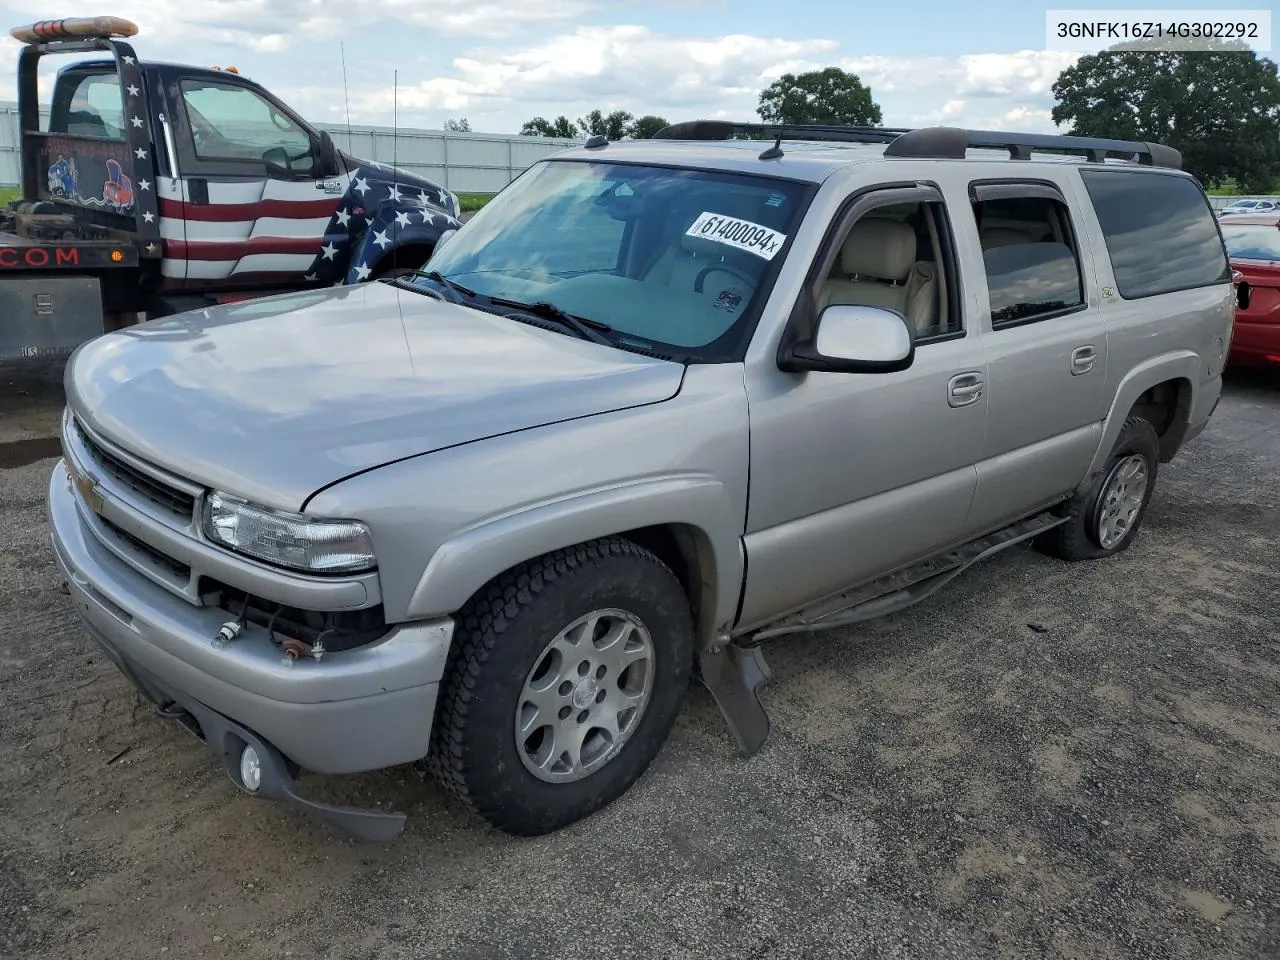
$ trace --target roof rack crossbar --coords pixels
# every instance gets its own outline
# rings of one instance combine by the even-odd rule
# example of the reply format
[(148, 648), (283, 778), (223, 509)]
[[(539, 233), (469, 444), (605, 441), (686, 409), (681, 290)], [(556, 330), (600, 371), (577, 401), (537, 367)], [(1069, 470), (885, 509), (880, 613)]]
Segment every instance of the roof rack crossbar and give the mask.
[(655, 134), (655, 139), (726, 140), (741, 138), (752, 139), (787, 139), (805, 141), (888, 143), (908, 130), (904, 129), (866, 126), (840, 126), (836, 125), (751, 123), (727, 121), (689, 121), (669, 125)]
[(1108, 158), (1123, 159), (1143, 165), (1181, 169), (1180, 151), (1164, 144), (1103, 138), (934, 127), (921, 128), (905, 133), (886, 148), (885, 157), (963, 159), (968, 148), (1007, 150), (1012, 160), (1030, 160), (1033, 151), (1081, 155), (1091, 162), (1101, 163)]
[(671, 124), (654, 135), (656, 139), (712, 140), (751, 139), (776, 139), (775, 147), (762, 154), (763, 160), (781, 156), (780, 145), (782, 140), (886, 144), (885, 157), (929, 159), (964, 159), (969, 148), (1007, 150), (1012, 160), (1029, 160), (1035, 151), (1084, 156), (1090, 162), (1100, 163), (1111, 157), (1144, 165), (1181, 169), (1182, 157), (1179, 151), (1164, 144), (1103, 138), (961, 129), (949, 127), (901, 128), (804, 124), (777, 124), (701, 120)]

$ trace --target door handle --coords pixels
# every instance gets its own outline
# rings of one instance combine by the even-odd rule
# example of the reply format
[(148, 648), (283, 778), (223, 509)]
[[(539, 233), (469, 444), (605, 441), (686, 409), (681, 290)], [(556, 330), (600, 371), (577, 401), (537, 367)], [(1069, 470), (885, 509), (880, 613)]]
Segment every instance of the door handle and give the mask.
[(1092, 371), (1097, 358), (1096, 350), (1091, 346), (1082, 346), (1075, 349), (1071, 356), (1071, 372), (1073, 376), (1083, 375)]
[(953, 376), (949, 381), (948, 390), (948, 401), (951, 407), (960, 407), (970, 405), (976, 402), (981, 398), (983, 390), (983, 380), (980, 374), (973, 372)]

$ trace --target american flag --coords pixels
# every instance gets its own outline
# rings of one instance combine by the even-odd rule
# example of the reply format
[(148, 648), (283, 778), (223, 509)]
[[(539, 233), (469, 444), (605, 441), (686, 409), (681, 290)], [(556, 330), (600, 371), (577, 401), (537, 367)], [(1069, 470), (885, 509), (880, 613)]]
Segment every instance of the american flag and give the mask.
[(168, 286), (192, 288), (280, 283), (335, 286), (367, 281), (396, 248), (434, 246), (442, 233), (460, 227), (452, 197), (436, 185), (377, 163), (364, 163), (353, 170), (332, 178), (293, 182), (270, 180), (208, 180), (208, 203), (192, 203), (190, 185), (182, 179), (159, 177), (159, 226), (165, 258), (161, 268)]

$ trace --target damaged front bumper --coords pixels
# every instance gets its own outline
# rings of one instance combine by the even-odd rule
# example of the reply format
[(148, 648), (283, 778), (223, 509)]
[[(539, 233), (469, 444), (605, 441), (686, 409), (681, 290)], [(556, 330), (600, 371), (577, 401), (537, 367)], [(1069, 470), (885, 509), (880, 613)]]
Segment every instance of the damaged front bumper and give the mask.
[[(375, 770), (417, 761), (427, 755), (438, 690), (452, 637), (452, 620), (397, 625), (382, 639), (349, 651), (327, 653), (323, 659), (287, 662), (264, 629), (248, 623), (235, 641), (221, 647), (214, 643), (227, 612), (189, 604), (124, 565), (95, 535), (94, 516), (76, 495), (64, 464), (59, 462), (51, 477), (47, 501), (52, 545), (74, 605), (88, 629), (137, 688), (156, 704), (161, 716), (180, 720), (222, 760), (232, 783), (255, 796), (284, 801), (365, 840), (386, 841), (400, 832), (404, 815), (319, 804), (297, 794), (294, 779), (300, 770), (337, 774)], [(245, 747), (257, 753), (260, 782), (251, 792), (239, 772)]]

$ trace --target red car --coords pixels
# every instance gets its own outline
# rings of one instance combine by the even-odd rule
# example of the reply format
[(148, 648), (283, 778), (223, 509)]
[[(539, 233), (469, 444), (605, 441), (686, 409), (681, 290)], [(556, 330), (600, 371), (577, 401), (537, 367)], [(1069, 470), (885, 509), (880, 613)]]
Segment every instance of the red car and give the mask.
[(1239, 299), (1228, 363), (1242, 366), (1280, 366), (1280, 216), (1272, 213), (1263, 215), (1235, 215), (1219, 222), (1236, 280)]

